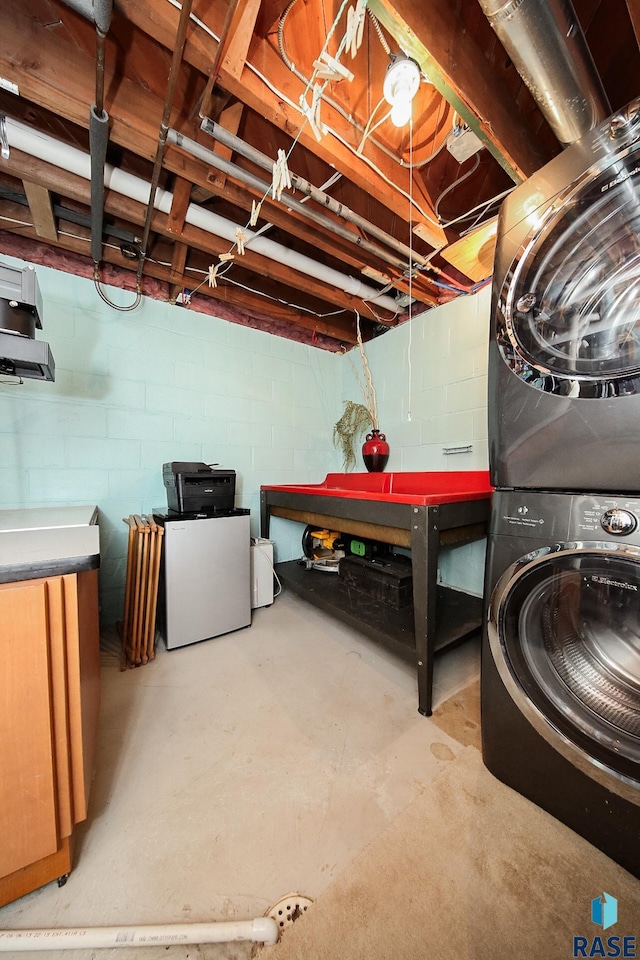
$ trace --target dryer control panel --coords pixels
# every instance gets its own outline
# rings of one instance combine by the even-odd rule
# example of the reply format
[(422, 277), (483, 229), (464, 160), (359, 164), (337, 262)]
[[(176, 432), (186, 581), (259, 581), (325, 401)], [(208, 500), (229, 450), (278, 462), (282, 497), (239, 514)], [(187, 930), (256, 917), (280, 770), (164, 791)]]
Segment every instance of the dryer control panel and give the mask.
[(626, 535), (632, 533), (637, 527), (638, 523), (636, 515), (628, 510), (616, 507), (606, 511), (601, 518), (600, 523), (605, 532), (615, 535)]
[(592, 496), (575, 496), (574, 500), (571, 532), (576, 539), (601, 540), (605, 537), (640, 545), (639, 519), (640, 515), (640, 499), (633, 497), (629, 498), (621, 496), (613, 497), (606, 495), (594, 495)]

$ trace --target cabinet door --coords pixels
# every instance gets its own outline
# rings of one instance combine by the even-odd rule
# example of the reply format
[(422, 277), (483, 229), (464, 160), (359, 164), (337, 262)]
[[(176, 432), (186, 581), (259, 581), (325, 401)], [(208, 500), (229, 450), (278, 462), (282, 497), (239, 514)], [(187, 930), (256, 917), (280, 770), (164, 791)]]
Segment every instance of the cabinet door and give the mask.
[(49, 592), (47, 580), (0, 585), (0, 838), (0, 877), (56, 852), (58, 845), (58, 814), (55, 751), (52, 729), (54, 707), (51, 680), (51, 651), (52, 633), (49, 616)]
[(95, 751), (100, 703), (100, 662), (98, 596), (98, 573), (96, 569), (62, 577), (65, 603), (65, 639), (68, 709), (68, 730), (70, 750), (70, 769), (72, 796), (72, 822), (77, 823), (86, 818), (90, 784), (94, 766)]

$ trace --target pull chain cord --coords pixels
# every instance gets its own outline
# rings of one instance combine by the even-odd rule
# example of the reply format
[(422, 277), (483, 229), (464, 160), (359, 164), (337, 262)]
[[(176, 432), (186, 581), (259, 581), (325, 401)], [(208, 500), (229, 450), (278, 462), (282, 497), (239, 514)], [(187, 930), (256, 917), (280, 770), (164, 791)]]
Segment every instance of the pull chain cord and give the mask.
[(408, 390), (407, 421), (411, 423), (412, 373), (411, 351), (412, 343), (412, 299), (413, 255), (412, 239), (413, 235), (412, 222), (412, 218), (413, 202), (412, 198), (413, 190), (413, 117), (411, 112), (409, 123), (410, 142), (409, 147), (410, 164), (409, 167), (409, 196), (410, 200), (409, 205), (409, 300), (408, 313), (409, 335), (407, 352), (408, 366)]

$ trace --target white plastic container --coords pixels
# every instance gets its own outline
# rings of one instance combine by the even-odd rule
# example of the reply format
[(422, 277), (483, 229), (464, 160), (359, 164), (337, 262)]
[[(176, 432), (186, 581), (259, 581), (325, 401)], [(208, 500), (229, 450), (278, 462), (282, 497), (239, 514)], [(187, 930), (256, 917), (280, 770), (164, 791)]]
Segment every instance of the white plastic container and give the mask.
[(263, 538), (253, 538), (251, 542), (251, 608), (254, 609), (259, 607), (271, 605), (274, 599), (274, 593), (273, 582), (274, 578), (273, 561), (273, 542)]

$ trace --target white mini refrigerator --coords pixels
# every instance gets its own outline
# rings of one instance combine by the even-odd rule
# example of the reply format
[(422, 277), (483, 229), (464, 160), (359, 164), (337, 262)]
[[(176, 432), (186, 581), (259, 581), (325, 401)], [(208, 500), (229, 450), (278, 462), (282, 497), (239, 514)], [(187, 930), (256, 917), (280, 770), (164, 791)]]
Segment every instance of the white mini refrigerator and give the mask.
[(250, 510), (236, 509), (213, 516), (179, 515), (173, 516), (169, 513), (154, 513), (155, 520), (164, 526), (163, 551), (159, 589), (158, 628), (168, 650), (221, 635), (251, 625)]

